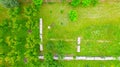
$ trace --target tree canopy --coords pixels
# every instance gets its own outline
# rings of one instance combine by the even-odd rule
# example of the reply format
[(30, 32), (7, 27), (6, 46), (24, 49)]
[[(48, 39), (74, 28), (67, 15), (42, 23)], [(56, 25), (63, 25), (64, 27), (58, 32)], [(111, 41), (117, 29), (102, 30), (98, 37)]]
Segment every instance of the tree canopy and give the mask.
[(0, 3), (6, 7), (8, 8), (12, 8), (18, 6), (19, 4), (18, 0), (0, 0)]
[(43, 0), (32, 0), (33, 2), (36, 6), (40, 6), (42, 4)]
[(72, 0), (71, 5), (74, 6), (78, 6), (80, 4), (80, 0)]

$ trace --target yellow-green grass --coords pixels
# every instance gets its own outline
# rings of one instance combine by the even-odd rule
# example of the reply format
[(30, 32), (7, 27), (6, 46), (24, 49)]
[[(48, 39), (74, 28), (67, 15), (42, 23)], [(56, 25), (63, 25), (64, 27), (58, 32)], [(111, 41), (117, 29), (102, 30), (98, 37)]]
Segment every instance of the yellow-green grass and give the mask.
[(120, 66), (120, 62), (119, 64), (120, 61), (82, 61), (84, 60), (80, 61), (62, 61), (64, 62), (61, 61), (62, 64), (63, 62), (64, 67), (119, 67)]
[[(40, 14), (42, 19), (43, 17), (43, 43), (45, 47), (46, 45), (48, 40), (50, 40), (50, 38), (61, 39), (71, 39), (76, 40), (76, 43), (74, 44), (69, 44), (73, 42), (68, 42), (68, 47), (71, 46), (75, 46), (68, 50), (64, 52), (68, 52), (67, 54), (81, 55), (88, 56), (119, 56), (120, 54), (118, 53), (120, 50), (120, 48), (117, 46), (120, 46), (119, 42), (120, 38), (120, 2), (112, 2), (108, 3), (104, 2), (106, 3), (101, 3), (98, 5), (94, 7), (93, 6), (87, 7), (80, 7), (82, 6), (74, 7), (71, 6), (67, 3), (62, 3), (44, 4), (41, 7)], [(68, 14), (70, 10), (76, 10), (78, 14), (78, 18), (77, 21), (71, 22), (69, 18), (68, 19)], [(77, 37), (82, 37), (81, 44), (81, 52), (79, 53), (76, 52), (77, 42)], [(106, 43), (98, 43), (97, 40), (107, 40), (112, 42)], [(51, 25), (52, 25), (51, 29), (49, 31), (48, 26)], [(69, 52), (67, 51), (71, 51), (71, 53)], [(46, 48), (45, 52), (47, 50)], [(60, 12), (62, 11), (63, 13)], [(89, 40), (91, 41), (86, 41)], [(55, 45), (54, 43), (53, 45)], [(72, 50), (73, 48), (73, 52)]]

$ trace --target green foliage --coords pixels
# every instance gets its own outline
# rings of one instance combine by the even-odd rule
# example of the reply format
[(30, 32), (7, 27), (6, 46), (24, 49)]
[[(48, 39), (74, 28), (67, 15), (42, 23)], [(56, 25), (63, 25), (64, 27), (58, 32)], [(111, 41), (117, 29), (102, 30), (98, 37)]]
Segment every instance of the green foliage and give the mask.
[(21, 11), (21, 8), (20, 7), (17, 7), (9, 9), (9, 14), (11, 18), (15, 17), (19, 15)]
[(44, 55), (45, 57), (45, 62), (50, 63), (48, 62), (52, 63), (54, 60), (53, 61), (53, 57), (52, 53), (48, 52)]
[(74, 6), (78, 6), (80, 4), (80, 0), (72, 0), (71, 5)]
[[(39, 34), (39, 25), (38, 27), (39, 21), (37, 17), (36, 17), (37, 15), (37, 9), (33, 6), (29, 6), (29, 8), (27, 8), (26, 12), (24, 11), (23, 11), (24, 13), (23, 18), (19, 16), (21, 16), (21, 8), (17, 7), (11, 8), (9, 9), (9, 13), (10, 19), (7, 19), (3, 21), (0, 25), (0, 32), (3, 32), (1, 33), (0, 34), (3, 36), (0, 36), (4, 40), (0, 40), (1, 41), (0, 44), (1, 44), (5, 47), (1, 47), (1, 50), (5, 50), (4, 51), (0, 53), (4, 54), (2, 56), (4, 57), (3, 61), (6, 61), (2, 64), (8, 63), (5, 65), (11, 65), (11, 67), (17, 67), (17, 64), (22, 64), (26, 67), (25, 64), (25, 63), (30, 67), (30, 66), (34, 67), (36, 66), (40, 66), (40, 63), (38, 58), (39, 54), (39, 45), (40, 41)], [(33, 32), (30, 33), (26, 30), (29, 29)], [(24, 62), (24, 58), (28, 59), (26, 60), (28, 61)], [(34, 16), (37, 18), (32, 19), (32, 17), (34, 17)], [(30, 13), (27, 12), (31, 11)], [(27, 26), (24, 25), (26, 24)], [(19, 66), (20, 67), (23, 65)], [(3, 34), (4, 33), (6, 34)], [(7, 46), (4, 46), (5, 45)]]
[(57, 62), (53, 59), (53, 54), (51, 52), (47, 52), (44, 56), (45, 60), (44, 61), (45, 67), (58, 67), (57, 64), (58, 66)]
[(94, 6), (99, 3), (97, 2), (100, 0), (82, 0), (82, 6), (86, 7), (87, 6), (93, 5)]
[(94, 6), (96, 6), (98, 4), (99, 0), (92, 0), (93, 7)]
[(59, 41), (57, 45), (56, 51), (57, 51), (59, 59), (62, 59), (64, 55), (63, 51), (64, 53), (64, 50), (63, 50), (65, 46), (64, 45), (63, 41)]
[(42, 4), (43, 0), (32, 0), (33, 2), (36, 6), (40, 6)]
[[(91, 5), (95, 6), (96, 4), (98, 4), (98, 2), (99, 0), (72, 0), (71, 4), (72, 6), (78, 6), (81, 3), (83, 7), (83, 6), (86, 7), (86, 6), (90, 6)], [(82, 2), (82, 3), (81, 2)]]
[[(20, 61), (21, 58), (20, 53), (16, 48), (19, 44), (20, 46), (20, 43), (17, 38), (16, 36), (12, 37), (11, 36), (7, 36), (4, 42), (8, 45), (6, 46), (12, 50), (7, 51), (9, 52), (4, 52), (3, 55), (4, 61), (8, 63), (9, 64), (13, 65), (17, 62)], [(4, 43), (4, 45), (5, 45), (5, 44)], [(6, 50), (6, 49), (5, 48), (5, 50)]]
[(24, 15), (27, 16), (32, 16), (33, 10), (31, 7), (32, 6), (27, 6), (29, 7), (24, 7)]
[[(38, 64), (41, 64), (36, 62), (39, 62), (38, 56), (39, 56), (39, 43), (40, 43), (40, 38), (39, 38), (39, 35), (37, 35), (38, 31), (37, 32), (33, 31), (32, 29), (34, 29), (34, 28), (37, 29), (37, 27), (35, 23), (32, 23), (32, 20), (28, 20), (27, 24), (28, 23), (28, 27), (26, 28), (31, 29), (31, 33), (30, 34), (28, 34), (28, 36), (26, 37), (26, 44), (25, 44), (25, 49), (27, 50), (25, 51), (24, 55), (25, 55), (25, 58), (27, 58), (27, 63), (30, 63), (31, 64), (32, 63), (32, 65), (36, 65), (36, 63), (37, 63), (37, 66), (38, 66)], [(30, 23), (29, 21), (31, 21)], [(33, 61), (34, 63), (32, 63)], [(34, 24), (35, 24), (35, 25)]]
[(47, 46), (46, 46), (48, 50), (50, 50), (54, 48), (53, 43), (52, 41), (48, 41), (48, 42)]
[(13, 8), (14, 7), (19, 6), (19, 4), (18, 0), (0, 0), (0, 3), (4, 5), (5, 7), (9, 8)]
[(84, 6), (85, 7), (90, 5), (91, 4), (91, 0), (82, 0), (82, 6)]
[(29, 34), (26, 39), (26, 43), (24, 47), (25, 47), (26, 51), (24, 53), (24, 59), (26, 59), (25, 63), (30, 64), (34, 65), (33, 66), (37, 65), (38, 67), (39, 63), (40, 65), (38, 57), (39, 55), (39, 46), (40, 40), (35, 37), (34, 34)]
[[(39, 11), (34, 5), (29, 5), (31, 6), (24, 7), (24, 16), (27, 20), (26, 23), (26, 25), (25, 25), (27, 29), (31, 29), (32, 31), (32, 29), (37, 30), (38, 28), (37, 23), (38, 25), (39, 19), (39, 18), (37, 14)], [(32, 18), (35, 17), (37, 18)]]
[(52, 12), (52, 10), (50, 10), (50, 15)]
[(38, 9), (33, 5), (29, 5), (31, 6), (24, 7), (24, 16), (28, 18), (30, 21), (31, 17), (36, 17), (37, 16), (37, 12), (40, 10)]
[(60, 13), (63, 14), (64, 10), (60, 10)]
[(71, 21), (76, 21), (77, 19), (77, 12), (75, 10), (71, 10), (69, 13), (69, 17)]

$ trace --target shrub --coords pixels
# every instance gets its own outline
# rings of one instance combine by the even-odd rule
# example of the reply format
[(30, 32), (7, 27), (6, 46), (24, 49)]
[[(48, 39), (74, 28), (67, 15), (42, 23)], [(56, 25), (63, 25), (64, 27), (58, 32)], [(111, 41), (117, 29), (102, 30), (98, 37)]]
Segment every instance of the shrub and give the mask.
[(36, 6), (40, 6), (42, 4), (43, 0), (32, 0), (33, 2)]
[(58, 43), (56, 47), (56, 50), (58, 54), (59, 59), (62, 59), (64, 56), (64, 51), (63, 50), (65, 46), (63, 45), (65, 45), (63, 41), (58, 41)]
[(4, 5), (4, 6), (8, 8), (12, 8), (18, 6), (19, 4), (18, 0), (0, 0), (0, 3)]
[(18, 16), (20, 14), (21, 10), (21, 8), (20, 7), (17, 7), (9, 9), (9, 14), (11, 18), (14, 17)]
[(86, 7), (87, 6), (93, 5), (94, 7), (98, 2), (98, 0), (82, 0), (82, 6)]
[(28, 18), (29, 16), (29, 18), (32, 17), (36, 17), (37, 16), (37, 12), (40, 10), (38, 9), (33, 5), (29, 5), (31, 6), (24, 7), (24, 16)]
[(64, 10), (60, 10), (60, 13), (63, 14)]
[(32, 8), (30, 7), (32, 6), (27, 6), (29, 7), (24, 7), (24, 10), (25, 16), (31, 16), (31, 15), (33, 12)]
[(71, 5), (74, 6), (78, 6), (80, 4), (80, 0), (72, 0)]
[(69, 13), (69, 17), (71, 21), (76, 21), (77, 19), (77, 12), (73, 10), (72, 9)]
[(92, 0), (92, 5), (95, 6), (96, 6), (96, 3), (97, 5), (99, 1), (97, 0)]
[(82, 0), (82, 6), (84, 6), (85, 7), (90, 5), (91, 4), (91, 0)]
[(56, 65), (53, 58), (53, 54), (51, 52), (47, 52), (44, 56), (45, 60), (44, 58), (45, 66), (46, 67), (56, 67)]

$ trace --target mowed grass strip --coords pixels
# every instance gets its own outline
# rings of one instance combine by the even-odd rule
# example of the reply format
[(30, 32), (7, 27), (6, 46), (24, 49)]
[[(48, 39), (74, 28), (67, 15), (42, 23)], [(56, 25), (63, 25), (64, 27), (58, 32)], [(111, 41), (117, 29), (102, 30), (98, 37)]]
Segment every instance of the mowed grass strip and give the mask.
[(80, 61), (73, 60), (75, 61), (61, 61), (62, 64), (66, 67), (119, 67), (120, 66), (120, 62), (119, 64), (120, 61), (82, 61), (84, 60)]

